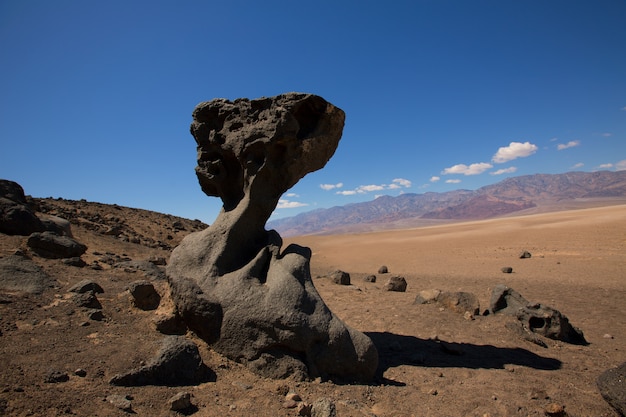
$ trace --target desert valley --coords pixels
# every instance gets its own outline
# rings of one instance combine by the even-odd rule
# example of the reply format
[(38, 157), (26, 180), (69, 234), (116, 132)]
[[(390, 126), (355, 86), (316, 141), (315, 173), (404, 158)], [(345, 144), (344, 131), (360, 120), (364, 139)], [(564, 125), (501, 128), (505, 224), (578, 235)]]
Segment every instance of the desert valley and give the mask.
[[(283, 248), (292, 243), (312, 248), (311, 270), (315, 287), (332, 311), (344, 322), (369, 336), (378, 348), (379, 362), (376, 379), (370, 384), (350, 384), (320, 379), (306, 381), (264, 378), (214, 351), (192, 332), (175, 325), (170, 326), (174, 308), (163, 270), (172, 249), (189, 233), (207, 227), (200, 222), (137, 209), (80, 201), (28, 198), (38, 216), (53, 215), (69, 220), (73, 238), (88, 247), (77, 263), (37, 255), (27, 243), (28, 236), (0, 234), (1, 287), (0, 298), (0, 415), (23, 416), (121, 416), (131, 414), (150, 416), (284, 416), (311, 415), (311, 404), (325, 403), (339, 416), (538, 416), (551, 415), (616, 417), (620, 415), (602, 397), (597, 385), (598, 376), (626, 361), (626, 276), (626, 204), (609, 205), (365, 233), (295, 236), (284, 239)], [(582, 331), (588, 344), (574, 344), (537, 336), (535, 341), (511, 327), (514, 317), (487, 313), (493, 289), (501, 283), (517, 291), (527, 300), (557, 309)], [(209, 376), (198, 384), (123, 386), (110, 384), (113, 377), (150, 363), (168, 334), (177, 334), (195, 343)], [(434, 302), (415, 302), (432, 290), (472, 293), (480, 304), (477, 314), (460, 312), (452, 306)], [(38, 291), (11, 280), (11, 266), (16, 257), (27, 261), (41, 272)], [(129, 291), (137, 281), (150, 282), (159, 295), (158, 307), (141, 309)], [(76, 285), (86, 280), (98, 284), (97, 306), (77, 293)], [(405, 292), (385, 291), (390, 276), (402, 276), (407, 284)], [(339, 285), (330, 278), (336, 269), (350, 274), (350, 285)], [(173, 407), (175, 395), (189, 400), (184, 408)], [(525, 250), (532, 256), (524, 258), (518, 256)], [(378, 273), (383, 264), (389, 272)]]

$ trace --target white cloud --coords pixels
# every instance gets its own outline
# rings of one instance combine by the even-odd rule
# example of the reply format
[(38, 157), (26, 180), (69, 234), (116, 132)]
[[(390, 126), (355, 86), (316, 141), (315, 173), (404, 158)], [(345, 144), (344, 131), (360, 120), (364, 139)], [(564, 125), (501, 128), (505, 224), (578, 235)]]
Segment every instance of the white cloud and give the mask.
[(480, 174), (493, 167), (494, 166), (488, 163), (480, 162), (482, 163), (475, 163), (468, 166), (464, 164), (458, 164), (448, 168), (445, 168), (442, 172), (443, 175), (454, 174), (472, 175), (476, 175)]
[(461, 180), (459, 179), (451, 179), (444, 181), (449, 184), (457, 184), (461, 182)]
[(513, 173), (517, 171), (517, 167), (510, 167), (508, 168), (502, 169), (489, 173), (492, 175), (500, 175), (509, 173)]
[(612, 133), (608, 132), (602, 133), (602, 136), (605, 137), (611, 137), (612, 135)]
[(330, 190), (343, 187), (343, 183), (340, 182), (336, 184), (320, 184), (320, 188), (327, 191)]
[(295, 193), (288, 193), (284, 195), (287, 197), (294, 198), (295, 196), (295, 198), (299, 197), (299, 195)]
[(523, 143), (517, 142), (512, 142), (506, 147), (500, 147), (496, 153), (492, 158), (492, 162), (497, 163), (502, 163), (510, 161), (518, 158), (527, 157), (533, 154), (538, 150), (537, 146), (527, 141)]
[(341, 195), (347, 196), (352, 195), (358, 194), (356, 190), (344, 190), (342, 191), (337, 191), (336, 194)]
[(568, 143), (564, 144), (558, 144), (557, 146), (557, 150), (562, 150), (570, 148), (579, 146), (580, 145), (580, 141), (579, 140), (575, 140), (573, 141), (569, 141)]
[(279, 209), (297, 208), (302, 207), (308, 206), (308, 204), (294, 201), (290, 201), (285, 199), (280, 199), (278, 203), (276, 208)]
[(375, 185), (371, 184), (373, 185), (363, 185), (356, 188), (357, 193), (364, 193), (376, 191), (380, 191), (385, 189), (385, 186), (381, 185)]
[(611, 163), (604, 163), (606, 164), (602, 164), (597, 167), (599, 169), (610, 169), (614, 167), (615, 166)]
[(626, 159), (620, 161), (615, 164), (615, 167), (617, 171), (621, 171), (626, 170)]
[(622, 111), (626, 111), (626, 106), (625, 106), (621, 108)]
[(412, 184), (413, 183), (409, 180), (401, 178), (397, 178), (392, 180), (392, 185), (395, 185), (407, 188), (410, 188)]
[(430, 178), (430, 182), (436, 182), (440, 181), (441, 178), (438, 176), (433, 176)]
[(572, 166), (571, 169), (576, 169), (580, 168), (584, 166), (584, 163), (580, 162), (581, 163), (578, 163)]

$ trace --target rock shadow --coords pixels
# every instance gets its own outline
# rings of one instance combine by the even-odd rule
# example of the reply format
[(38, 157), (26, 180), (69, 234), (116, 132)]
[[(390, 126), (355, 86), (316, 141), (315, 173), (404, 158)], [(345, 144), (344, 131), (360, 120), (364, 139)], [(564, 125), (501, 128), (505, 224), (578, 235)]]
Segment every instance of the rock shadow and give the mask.
[(423, 339), (412, 336), (401, 335), (385, 332), (369, 332), (364, 333), (371, 338), (379, 353), (379, 365), (377, 371), (377, 378), (382, 381), (384, 372), (390, 368), (402, 365), (409, 365), (425, 367), (450, 367), (480, 369), (503, 369), (506, 364), (523, 366), (541, 370), (557, 370), (561, 368), (562, 362), (557, 359), (541, 356), (522, 348), (512, 348), (498, 347), (491, 345), (481, 345), (440, 341), (441, 340)]

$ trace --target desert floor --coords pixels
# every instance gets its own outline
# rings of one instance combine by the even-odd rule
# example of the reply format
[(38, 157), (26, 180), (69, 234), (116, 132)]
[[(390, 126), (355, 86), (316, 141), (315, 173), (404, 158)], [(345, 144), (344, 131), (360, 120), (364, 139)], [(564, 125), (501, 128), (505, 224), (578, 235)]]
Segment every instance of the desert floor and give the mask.
[[(285, 391), (293, 390), (308, 404), (326, 396), (336, 404), (338, 416), (479, 416), (543, 416), (549, 403), (564, 406), (569, 416), (619, 416), (599, 395), (595, 382), (599, 374), (626, 361), (626, 205), (612, 206), (366, 234), (294, 237), (284, 241), (310, 247), (313, 252), (311, 267), (314, 284), (331, 309), (348, 324), (372, 337), (380, 353), (379, 377), (371, 385), (341, 385), (328, 381), (297, 382), (262, 379), (241, 366), (218, 355), (192, 334), (186, 335), (198, 344), (205, 363), (215, 372), (215, 380), (196, 386), (113, 387), (108, 382), (111, 377), (148, 361), (155, 353), (163, 336), (154, 330), (154, 318), (171, 312), (165, 280), (154, 283), (164, 297), (158, 310), (144, 311), (133, 308), (125, 289), (133, 280), (144, 279), (140, 273), (104, 265), (102, 270), (66, 266), (60, 261), (32, 257), (57, 283), (41, 295), (2, 292), (0, 302), (0, 415), (31, 415), (128, 416), (106, 400), (110, 394), (130, 397), (134, 414), (145, 416), (176, 416), (167, 406), (167, 399), (181, 391), (191, 392), (195, 407), (187, 413), (196, 416), (297, 416), (296, 410), (283, 407)], [(467, 317), (431, 304), (413, 304), (418, 291), (429, 289), (472, 292), (480, 299), (481, 311), (487, 309), (493, 286), (504, 283), (521, 293), (527, 300), (557, 308), (582, 330), (590, 345), (580, 346), (546, 339), (547, 348), (526, 341), (504, 326), (513, 319), (497, 315)], [(140, 260), (170, 252), (125, 242), (73, 225), (74, 236), (90, 248), (83, 257), (88, 264), (103, 257)], [(98, 282), (106, 291), (99, 296), (105, 320), (89, 322), (84, 311), (72, 304), (67, 288), (85, 278)], [(24, 247), (24, 237), (0, 235), (0, 257)], [(406, 292), (386, 292), (382, 288), (390, 275), (403, 275), (409, 284)], [(337, 268), (350, 273), (353, 285), (339, 286), (325, 276)], [(45, 383), (51, 369), (69, 373), (68, 382)], [(159, 228), (158, 221), (145, 215), (145, 227)], [(530, 259), (518, 259), (522, 249), (533, 253)], [(364, 276), (377, 274), (377, 283), (364, 282)], [(376, 273), (382, 264), (389, 268), (389, 274)], [(503, 266), (513, 267), (512, 275), (500, 272)], [(76, 368), (85, 369), (86, 377), (74, 375)]]

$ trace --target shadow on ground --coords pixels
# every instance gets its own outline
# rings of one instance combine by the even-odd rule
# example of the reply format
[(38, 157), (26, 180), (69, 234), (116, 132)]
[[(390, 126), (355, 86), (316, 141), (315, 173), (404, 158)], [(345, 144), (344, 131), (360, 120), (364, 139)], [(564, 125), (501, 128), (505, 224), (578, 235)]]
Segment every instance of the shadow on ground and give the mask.
[(378, 350), (379, 356), (379, 365), (377, 375), (380, 379), (384, 379), (382, 376), (387, 369), (403, 365), (409, 365), (425, 367), (450, 367), (480, 369), (503, 369), (506, 364), (528, 367), (541, 370), (557, 370), (561, 368), (562, 363), (557, 359), (541, 356), (522, 348), (507, 348), (488, 345), (481, 345), (447, 342), (428, 339), (422, 339), (412, 336), (407, 336), (384, 332), (367, 332), (367, 336), (371, 338)]

